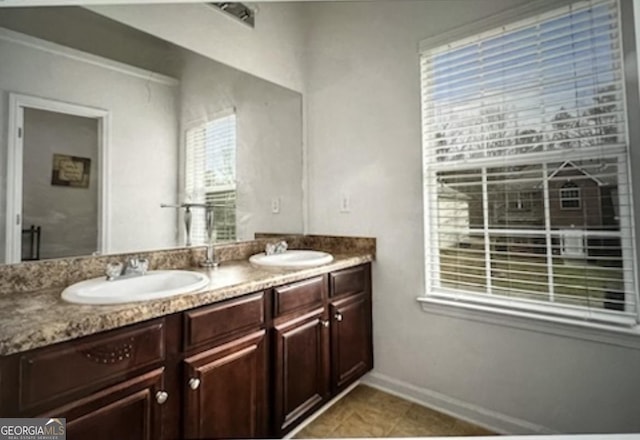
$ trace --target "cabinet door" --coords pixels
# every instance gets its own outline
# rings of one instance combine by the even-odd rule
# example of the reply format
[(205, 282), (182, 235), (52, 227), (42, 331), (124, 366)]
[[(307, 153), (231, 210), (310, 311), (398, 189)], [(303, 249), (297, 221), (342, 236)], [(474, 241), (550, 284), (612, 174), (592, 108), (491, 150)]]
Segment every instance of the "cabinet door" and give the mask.
[(314, 312), (275, 326), (275, 409), (276, 435), (281, 436), (318, 406), (329, 395), (328, 354), (329, 356), (328, 330), (329, 322), (323, 319), (323, 308)]
[(265, 331), (261, 330), (244, 337), (185, 359), (185, 386), (184, 431), (185, 437), (190, 439), (231, 438), (253, 438), (266, 436), (266, 392), (267, 370), (265, 343)]
[(41, 417), (54, 417), (67, 418), (67, 440), (83, 440), (87, 439), (96, 440), (155, 440), (163, 438), (161, 418), (162, 404), (166, 400), (163, 389), (163, 369), (157, 369), (74, 402), (46, 413)]
[(334, 303), (330, 305), (331, 321), (331, 366), (332, 386), (334, 393), (341, 390), (372, 368), (372, 350), (371, 319), (370, 303), (366, 294), (362, 293)]

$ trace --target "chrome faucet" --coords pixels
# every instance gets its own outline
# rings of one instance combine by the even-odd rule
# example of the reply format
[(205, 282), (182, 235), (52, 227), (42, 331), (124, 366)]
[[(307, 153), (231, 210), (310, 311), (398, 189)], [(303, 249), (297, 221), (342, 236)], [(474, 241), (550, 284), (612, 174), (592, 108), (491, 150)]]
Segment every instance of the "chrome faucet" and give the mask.
[(287, 250), (288, 246), (287, 242), (283, 240), (276, 243), (268, 243), (265, 248), (265, 254), (268, 255), (278, 254), (283, 253)]
[(121, 262), (109, 263), (105, 269), (105, 273), (107, 281), (113, 281), (115, 280), (145, 275), (148, 269), (149, 263), (148, 259), (130, 258), (124, 264)]
[(219, 265), (219, 259), (216, 253), (214, 248), (213, 243), (209, 242), (206, 249), (206, 255), (205, 259), (200, 263), (201, 267), (210, 268), (217, 268)]

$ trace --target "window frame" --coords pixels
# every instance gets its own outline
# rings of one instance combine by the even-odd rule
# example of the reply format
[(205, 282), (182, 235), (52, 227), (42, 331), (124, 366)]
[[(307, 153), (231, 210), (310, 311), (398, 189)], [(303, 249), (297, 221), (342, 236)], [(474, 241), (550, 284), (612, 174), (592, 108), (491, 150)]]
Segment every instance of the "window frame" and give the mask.
[[(560, 209), (565, 210), (578, 210), (582, 209), (582, 199), (581, 188), (576, 184), (572, 181), (567, 181), (559, 190), (559, 197)], [(565, 202), (577, 202), (577, 206), (565, 206)], [(568, 196), (565, 194), (570, 192), (575, 192), (578, 194), (574, 196)], [(574, 185), (567, 187), (568, 184)]]
[[(634, 319), (607, 317), (600, 320), (591, 316), (589, 321), (579, 313), (558, 313), (562, 306), (555, 303), (550, 305), (540, 302), (525, 305), (519, 304), (514, 306), (512, 302), (496, 296), (488, 299), (476, 294), (465, 295), (455, 289), (451, 292), (447, 292), (447, 288), (439, 287), (430, 289), (433, 275), (429, 269), (434, 262), (439, 265), (439, 254), (430, 251), (428, 240), (437, 240), (437, 220), (428, 215), (428, 207), (437, 202), (437, 191), (427, 191), (427, 181), (436, 181), (436, 170), (427, 166), (425, 155), (426, 142), (423, 140), (423, 199), (424, 250), (425, 288), (423, 293), (417, 298), (426, 312), (434, 312), (450, 316), (459, 316), (467, 311), (478, 312), (478, 316), (493, 316), (497, 315), (505, 317), (503, 322), (509, 325), (522, 320), (532, 320), (548, 324), (559, 324), (562, 329), (559, 333), (565, 335), (568, 326), (574, 328), (569, 332), (573, 335), (585, 334), (579, 331), (575, 333), (575, 327), (588, 328), (629, 334), (634, 337), (634, 347), (640, 347), (640, 341), (635, 337), (640, 335), (640, 302), (638, 296), (639, 289), (637, 263), (638, 241), (633, 242), (631, 257), (633, 264), (633, 291), (629, 293), (634, 297), (636, 310)], [(435, 47), (448, 44), (451, 48), (464, 40), (478, 37), (482, 34), (488, 34), (499, 28), (508, 29), (511, 23), (536, 17), (542, 17), (562, 7), (576, 3), (591, 3), (572, 0), (548, 1), (543, 0), (512, 9), (475, 23), (421, 41), (419, 47), (419, 56)], [(627, 53), (624, 48), (631, 40), (626, 34), (625, 29), (629, 26), (633, 27), (633, 14), (628, 14), (625, 19), (622, 1), (616, 0), (618, 11), (618, 24), (620, 31), (621, 54), (624, 58)], [(630, 67), (637, 72), (639, 67), (635, 63), (631, 66), (626, 65), (622, 83), (622, 93), (628, 122), (631, 118), (629, 106), (630, 95), (628, 90), (630, 82), (626, 73)], [(632, 162), (631, 153), (634, 138), (630, 137), (630, 123), (625, 124), (628, 151), (624, 152), (626, 165), (619, 173), (630, 175)], [(637, 183), (628, 178), (631, 204), (638, 206), (638, 190), (634, 193), (633, 188), (640, 188)], [(631, 236), (635, 237), (639, 220), (636, 209), (629, 216)], [(607, 158), (620, 157), (621, 151), (606, 153)], [(492, 163), (480, 163), (476, 168), (490, 168)], [(597, 315), (596, 309), (586, 309), (587, 315)], [(580, 154), (570, 160), (581, 160)], [(633, 107), (640, 108), (636, 99)], [(634, 84), (633, 91), (639, 92)], [(635, 42), (631, 42), (631, 46), (636, 47)], [(542, 159), (537, 163), (545, 163)]]
[(531, 191), (517, 191), (515, 199), (507, 201), (509, 204), (516, 203), (513, 205), (509, 205), (508, 209), (513, 211), (524, 212), (532, 210), (533, 200), (533, 195)]

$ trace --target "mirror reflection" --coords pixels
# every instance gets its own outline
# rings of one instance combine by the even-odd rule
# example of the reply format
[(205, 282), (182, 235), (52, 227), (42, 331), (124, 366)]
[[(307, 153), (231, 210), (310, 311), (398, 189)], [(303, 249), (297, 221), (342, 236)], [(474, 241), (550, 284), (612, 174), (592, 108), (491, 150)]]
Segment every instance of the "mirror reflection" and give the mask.
[[(0, 261), (5, 263), (99, 253), (116, 253), (182, 246), (189, 241), (194, 244), (253, 239), (255, 232), (302, 233), (302, 148), (301, 95), (78, 7), (49, 7), (45, 8), (0, 8), (0, 126), (1, 162), (8, 165), (0, 170)], [(211, 207), (213, 232), (207, 234), (205, 205)], [(190, 218), (190, 235), (186, 235), (185, 216)]]

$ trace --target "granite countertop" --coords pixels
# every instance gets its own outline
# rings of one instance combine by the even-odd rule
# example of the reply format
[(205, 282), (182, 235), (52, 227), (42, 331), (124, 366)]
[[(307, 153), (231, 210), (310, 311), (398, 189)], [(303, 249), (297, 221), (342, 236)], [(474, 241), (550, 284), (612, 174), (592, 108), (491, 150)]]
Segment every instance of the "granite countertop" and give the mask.
[(189, 269), (209, 274), (210, 282), (208, 286), (194, 293), (179, 295), (159, 300), (112, 305), (80, 305), (68, 303), (61, 299), (61, 288), (49, 289), (11, 294), (0, 296), (0, 356), (5, 356), (159, 317), (276, 286), (301, 280), (331, 271), (337, 270), (372, 261), (374, 257), (370, 254), (350, 253), (346, 254), (334, 254), (334, 262), (313, 268), (293, 269), (259, 268), (244, 260), (225, 261), (216, 269)]

